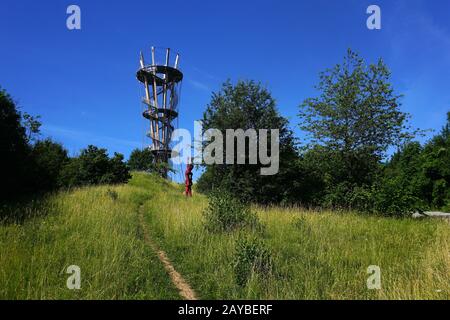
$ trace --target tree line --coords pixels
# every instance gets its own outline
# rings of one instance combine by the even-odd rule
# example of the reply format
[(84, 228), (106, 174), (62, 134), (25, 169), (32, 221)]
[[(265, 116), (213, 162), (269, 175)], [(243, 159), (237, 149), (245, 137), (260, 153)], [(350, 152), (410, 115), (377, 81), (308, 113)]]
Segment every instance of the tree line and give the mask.
[[(373, 64), (368, 64), (355, 52), (349, 49), (342, 62), (321, 73), (316, 87), (318, 95), (305, 100), (299, 107), (299, 128), (304, 136), (302, 141), (295, 137), (288, 124), (288, 120), (280, 115), (275, 100), (267, 89), (253, 81), (226, 82), (219, 91), (214, 93), (203, 115), (203, 130), (214, 128), (223, 131), (227, 129), (280, 129), (280, 172), (274, 176), (260, 176), (258, 165), (207, 165), (197, 184), (199, 191), (207, 193), (218, 188), (225, 189), (244, 201), (265, 204), (302, 205), (308, 207), (351, 210), (388, 215), (404, 215), (416, 211), (433, 209), (450, 210), (450, 145), (449, 134), (450, 112), (447, 124), (441, 132), (423, 146), (414, 140), (421, 131), (412, 129), (409, 123), (410, 115), (401, 111), (401, 96), (395, 92), (391, 82), (391, 73), (382, 59)], [(398, 150), (389, 158), (390, 148)]]
[[(409, 114), (401, 111), (401, 96), (394, 91), (387, 66), (381, 59), (373, 64), (368, 64), (355, 52), (349, 50), (343, 61), (320, 74), (316, 96), (307, 99), (299, 105), (298, 122), (302, 140), (295, 136), (286, 118), (281, 115), (270, 92), (258, 82), (252, 81), (225, 82), (219, 91), (214, 92), (202, 118), (204, 131), (214, 128), (223, 132), (227, 129), (279, 129), (280, 148), (279, 152), (280, 164), (279, 173), (273, 176), (261, 176), (259, 165), (204, 165), (204, 172), (197, 182), (196, 188), (205, 194), (222, 188), (243, 201), (262, 204), (300, 205), (308, 207), (351, 210), (388, 215), (403, 215), (418, 210), (450, 210), (450, 111), (445, 127), (424, 145), (413, 140), (421, 132), (409, 126)], [(106, 149), (90, 145), (72, 158), (62, 145), (49, 139), (39, 139), (40, 119), (19, 111), (14, 101), (5, 91), (0, 89), (0, 115), (1, 185), (0, 202), (10, 201), (33, 194), (86, 185), (126, 183), (130, 177), (130, 170), (153, 172), (165, 171), (154, 164), (152, 152), (148, 149), (134, 149), (126, 163), (122, 154), (116, 153), (110, 158)], [(396, 151), (392, 156), (388, 151), (393, 147)]]
[(1, 183), (0, 202), (13, 202), (31, 195), (38, 195), (60, 189), (64, 189), (88, 185), (125, 183), (131, 178), (130, 170), (155, 171), (158, 169), (153, 165), (153, 157), (149, 149), (141, 150), (137, 149), (132, 152), (128, 162), (125, 163), (123, 154), (117, 153), (110, 157), (106, 149), (90, 145), (80, 151), (77, 156), (70, 157), (63, 145), (50, 139), (39, 139), (41, 123), (39, 116), (32, 116), (24, 112), (19, 111), (16, 104), (8, 93), (0, 88), (0, 146), (1, 154), (0, 159)]

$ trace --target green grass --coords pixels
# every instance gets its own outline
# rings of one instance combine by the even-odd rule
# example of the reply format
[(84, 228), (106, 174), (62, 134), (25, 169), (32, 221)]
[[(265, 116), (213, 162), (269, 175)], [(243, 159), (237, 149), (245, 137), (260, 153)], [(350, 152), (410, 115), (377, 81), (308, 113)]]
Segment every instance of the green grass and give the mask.
[[(254, 233), (248, 230), (214, 234), (205, 231), (202, 212), (208, 202), (204, 196), (195, 194), (191, 200), (183, 197), (181, 187), (144, 174), (135, 174), (128, 185), (113, 187), (106, 186), (85, 188), (57, 194), (35, 204), (19, 206), (16, 210), (27, 211), (37, 216), (20, 224), (0, 224), (0, 299), (179, 299), (178, 294), (153, 252), (145, 245), (138, 217), (139, 212), (143, 213), (151, 237), (167, 254), (175, 266), (202, 299), (450, 299), (450, 224), (439, 220), (395, 219), (326, 212), (319, 213), (296, 208), (254, 208), (265, 228), (254, 235), (263, 239), (273, 256), (274, 272), (265, 277), (255, 274), (245, 286), (237, 286), (233, 271), (234, 248), (239, 235)], [(66, 267), (73, 264), (80, 265), (82, 274), (82, 289), (78, 291), (66, 289)], [(370, 264), (380, 266), (382, 274), (382, 290), (367, 290), (367, 268)]]
[[(171, 192), (157, 192), (159, 201), (146, 202), (144, 206), (148, 223), (153, 236), (168, 253), (177, 268), (197, 291), (201, 298), (216, 299), (450, 299), (450, 227), (448, 223), (437, 220), (396, 219), (381, 217), (372, 217), (353, 214), (320, 213), (294, 208), (289, 209), (271, 208), (254, 208), (265, 227), (265, 232), (258, 234), (270, 248), (274, 257), (275, 272), (268, 278), (253, 277), (245, 287), (238, 286), (234, 278), (232, 262), (234, 257), (235, 243), (241, 233), (251, 233), (251, 231), (239, 231), (223, 234), (211, 234), (205, 231), (202, 218), (202, 211), (207, 202), (203, 196), (197, 194), (192, 200), (180, 197), (181, 191), (175, 189)], [(379, 265), (382, 273), (382, 290), (368, 290), (366, 284), (368, 276), (367, 269), (370, 265)]]
[[(150, 194), (141, 188), (129, 186), (105, 187), (85, 188), (48, 197), (32, 208), (25, 206), (15, 210), (26, 210), (36, 217), (28, 220), (22, 224), (3, 224), (0, 228), (0, 299), (177, 299), (178, 295), (168, 279), (163, 268), (151, 250), (145, 245), (137, 214), (139, 204), (151, 198)], [(71, 265), (78, 265), (81, 269), (81, 290), (69, 290), (65, 285), (70, 274), (66, 274), (66, 268)], [(110, 195), (114, 190), (118, 196), (115, 201)]]

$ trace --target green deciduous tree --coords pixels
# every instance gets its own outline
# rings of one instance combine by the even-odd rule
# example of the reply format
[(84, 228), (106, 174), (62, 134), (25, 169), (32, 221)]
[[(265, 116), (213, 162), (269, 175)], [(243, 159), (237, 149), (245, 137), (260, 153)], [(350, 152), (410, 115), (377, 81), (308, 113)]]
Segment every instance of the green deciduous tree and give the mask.
[(32, 147), (32, 159), (34, 167), (33, 169), (34, 183), (35, 188), (40, 191), (47, 191), (56, 189), (59, 185), (59, 180), (62, 168), (68, 163), (69, 159), (67, 150), (59, 143), (54, 142), (50, 139), (44, 139), (46, 140), (37, 141)]
[(85, 149), (83, 149), (78, 157), (70, 159), (70, 161), (63, 167), (60, 177), (60, 185), (63, 186), (72, 187), (86, 185), (109, 184), (126, 183), (131, 177), (129, 173), (129, 169), (123, 160), (124, 160), (123, 155), (116, 153), (111, 159), (108, 157), (107, 150), (90, 145)]
[(33, 116), (25, 112), (24, 112), (22, 116), (22, 121), (23, 125), (26, 129), (27, 139), (29, 142), (34, 141), (36, 140), (40, 133), (41, 122), (40, 121), (40, 116)]
[(129, 159), (127, 163), (130, 169), (131, 170), (138, 171), (155, 172), (156, 168), (154, 162), (154, 157), (150, 149), (148, 148), (144, 148), (146, 149), (134, 149), (131, 153)]
[(8, 200), (24, 192), (28, 187), (30, 180), (30, 172), (29, 168), (30, 156), (30, 148), (27, 142), (26, 132), (21, 123), (21, 113), (17, 110), (16, 105), (10, 96), (4, 90), (0, 89), (0, 180), (1, 187), (0, 194), (0, 201)]
[(387, 67), (381, 59), (375, 64), (368, 65), (355, 53), (349, 50), (342, 64), (338, 64), (333, 68), (321, 73), (319, 83), (316, 87), (319, 91), (319, 96), (312, 98), (306, 99), (300, 107), (301, 129), (308, 133), (312, 143), (321, 145), (328, 158), (332, 161), (334, 169), (329, 173), (334, 183), (346, 182), (358, 185), (371, 184), (378, 169), (380, 160), (384, 157), (388, 148), (393, 145), (399, 145), (406, 139), (410, 139), (412, 135), (409, 131), (407, 125), (408, 115), (400, 110), (400, 95), (396, 95), (390, 81), (390, 73)]
[[(299, 186), (309, 173), (302, 170), (293, 135), (288, 126), (288, 121), (280, 115), (276, 107), (276, 103), (267, 89), (253, 81), (239, 81), (234, 85), (229, 81), (224, 83), (220, 91), (213, 94), (211, 100), (206, 109), (203, 116), (203, 130), (216, 129), (221, 131), (224, 137), (227, 129), (256, 129), (279, 129), (280, 145), (280, 165), (278, 174), (271, 176), (261, 176), (260, 171), (261, 165), (250, 165), (248, 159), (248, 143), (245, 148), (246, 164), (216, 164), (206, 166), (205, 172), (198, 181), (198, 187), (200, 191), (207, 192), (212, 189), (221, 187), (227, 190), (235, 196), (248, 201), (252, 201), (261, 203), (286, 202), (300, 201), (303, 195), (300, 191)], [(224, 138), (223, 159), (225, 159), (226, 145)]]
[(415, 199), (413, 202), (415, 206), (423, 210), (428, 209), (435, 209), (450, 210), (450, 111), (447, 115), (447, 123), (439, 134), (433, 137), (429, 142), (422, 146), (417, 142), (410, 143), (402, 147), (392, 158), (388, 163), (384, 171), (383, 181), (380, 185), (395, 184), (397, 188)]
[(104, 179), (103, 183), (111, 184), (115, 184), (126, 183), (131, 177), (129, 170), (129, 168), (126, 164), (124, 160), (124, 156), (122, 154), (115, 152), (113, 157), (109, 161), (109, 173), (110, 177), (108, 179)]

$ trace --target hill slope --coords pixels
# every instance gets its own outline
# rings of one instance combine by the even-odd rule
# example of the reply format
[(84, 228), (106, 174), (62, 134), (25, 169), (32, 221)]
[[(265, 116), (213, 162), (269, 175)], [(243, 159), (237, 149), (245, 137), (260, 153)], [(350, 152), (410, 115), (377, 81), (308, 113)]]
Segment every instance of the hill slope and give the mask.
[[(189, 283), (199, 298), (310, 299), (450, 299), (450, 229), (447, 223), (437, 220), (393, 219), (346, 214), (306, 212), (300, 209), (255, 208), (265, 228), (258, 236), (265, 242), (273, 257), (274, 273), (265, 276), (253, 275), (245, 286), (236, 285), (233, 266), (236, 241), (241, 237), (255, 232), (247, 230), (223, 234), (211, 234), (205, 231), (201, 213), (207, 202), (204, 196), (198, 195), (191, 199), (183, 198), (181, 187), (152, 176), (136, 173), (127, 185), (92, 187), (57, 194), (37, 203), (19, 206), (15, 209), (36, 216), (21, 224), (0, 224), (0, 299), (180, 299), (179, 295), (154, 251), (144, 240), (143, 226), (157, 247), (165, 251), (176, 269)], [(371, 264), (381, 267), (382, 290), (367, 290), (367, 269)], [(68, 265), (78, 265), (81, 269), (81, 290), (69, 290), (66, 286)]]

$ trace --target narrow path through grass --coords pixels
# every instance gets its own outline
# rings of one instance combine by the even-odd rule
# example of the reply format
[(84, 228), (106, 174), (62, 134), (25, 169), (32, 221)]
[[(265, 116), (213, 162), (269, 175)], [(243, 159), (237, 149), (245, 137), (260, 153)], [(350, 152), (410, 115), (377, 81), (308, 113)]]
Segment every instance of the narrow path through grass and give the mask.
[(144, 239), (146, 243), (156, 254), (163, 265), (169, 276), (172, 282), (178, 290), (181, 297), (186, 300), (197, 300), (196, 294), (190, 286), (181, 275), (176, 271), (171, 262), (164, 251), (160, 250), (157, 246), (151, 239), (148, 232), (142, 213), (139, 213), (140, 222), (143, 229), (144, 235)]
[[(159, 260), (145, 242), (138, 215), (138, 203), (150, 199), (151, 193), (141, 188), (129, 185), (90, 187), (55, 194), (35, 204), (17, 204), (16, 210), (25, 212), (33, 217), (20, 224), (8, 223), (0, 224), (0, 299), (151, 299), (180, 299), (178, 292), (171, 282)], [(81, 290), (71, 290), (65, 285), (69, 276), (66, 272), (69, 265), (78, 265), (81, 270)]]
[[(275, 273), (269, 278), (252, 277), (245, 285), (237, 285), (233, 265), (237, 238), (247, 235), (252, 231), (244, 230), (214, 234), (206, 231), (202, 213), (208, 199), (196, 193), (192, 199), (184, 197), (180, 186), (146, 174), (135, 173), (127, 185), (92, 187), (57, 193), (35, 204), (18, 204), (16, 210), (35, 216), (22, 223), (0, 223), (0, 299), (264, 299), (450, 299), (450, 225), (438, 219), (395, 219), (346, 213), (304, 211), (298, 208), (253, 208), (266, 230), (260, 235), (273, 255)], [(382, 290), (367, 290), (367, 269), (371, 264), (381, 267)], [(71, 264), (81, 267), (81, 290), (71, 290), (66, 287), (67, 269)]]

